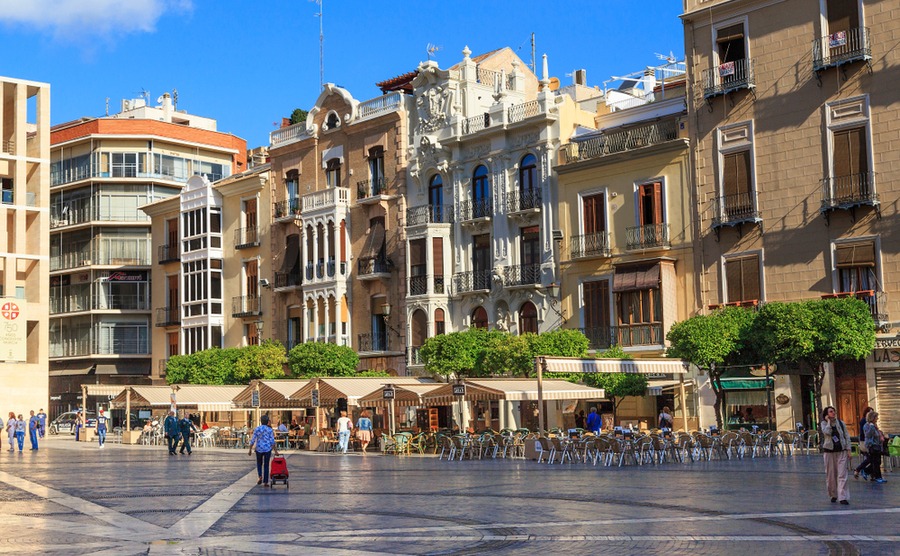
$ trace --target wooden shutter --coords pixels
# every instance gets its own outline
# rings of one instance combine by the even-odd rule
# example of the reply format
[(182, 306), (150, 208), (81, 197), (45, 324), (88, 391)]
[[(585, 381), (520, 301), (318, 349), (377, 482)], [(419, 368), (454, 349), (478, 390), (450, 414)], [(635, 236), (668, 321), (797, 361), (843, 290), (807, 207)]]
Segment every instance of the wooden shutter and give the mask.
[(443, 259), (443, 245), (442, 238), (438, 237), (433, 238), (433, 250), (432, 254), (433, 260), (433, 273), (435, 277), (443, 277), (444, 272)]
[(750, 190), (750, 154), (748, 150), (724, 155), (723, 180), (723, 195), (730, 199), (735, 200), (744, 197), (734, 197), (743, 194), (749, 194)]
[(605, 223), (604, 196), (601, 194), (583, 198), (583, 204), (584, 234), (592, 234), (605, 231)]
[(410, 262), (411, 266), (417, 266), (425, 264), (426, 259), (425, 248), (425, 239), (419, 239), (410, 241)]
[(841, 178), (851, 176), (857, 176), (868, 173), (868, 162), (864, 128), (854, 128), (834, 132), (833, 163), (833, 178)]
[(874, 243), (864, 243), (848, 245), (843, 245), (836, 248), (836, 267), (841, 268), (865, 266), (871, 267), (875, 267), (875, 256)]
[(584, 323), (586, 328), (597, 328), (609, 326), (610, 319), (609, 308), (609, 280), (586, 282), (583, 285), (583, 295)]
[(258, 293), (258, 266), (256, 260), (251, 260), (246, 262), (246, 292), (248, 296), (255, 297)]
[(257, 226), (257, 204), (256, 199), (250, 199), (245, 202), (245, 208), (246, 228), (253, 228)]
[(659, 224), (663, 222), (662, 209), (662, 184), (659, 182), (642, 185), (639, 191), (639, 213), (641, 221), (639, 225)]
[(759, 261), (758, 256), (754, 256), (728, 260), (725, 264), (725, 276), (727, 289), (726, 296), (728, 302), (733, 302), (757, 300), (760, 298)]
[(167, 243), (170, 249), (176, 248), (178, 243), (178, 218), (173, 218), (168, 220), (167, 221)]

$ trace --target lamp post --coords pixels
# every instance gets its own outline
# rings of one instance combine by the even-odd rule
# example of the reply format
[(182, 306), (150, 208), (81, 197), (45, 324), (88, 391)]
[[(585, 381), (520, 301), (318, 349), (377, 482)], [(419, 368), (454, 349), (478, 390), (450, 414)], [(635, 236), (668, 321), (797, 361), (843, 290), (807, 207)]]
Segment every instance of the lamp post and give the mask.
[(262, 336), (264, 325), (264, 321), (258, 319), (255, 323), (257, 334), (257, 345), (262, 345)]

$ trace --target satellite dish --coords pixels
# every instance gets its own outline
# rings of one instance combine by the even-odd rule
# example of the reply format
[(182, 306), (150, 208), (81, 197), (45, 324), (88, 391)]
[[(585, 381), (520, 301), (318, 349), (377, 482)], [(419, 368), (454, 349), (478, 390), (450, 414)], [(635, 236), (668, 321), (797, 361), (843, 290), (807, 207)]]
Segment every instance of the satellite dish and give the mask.
[(552, 77), (549, 81), (549, 90), (551, 91), (555, 91), (559, 89), (560, 84), (560, 80), (556, 77)]

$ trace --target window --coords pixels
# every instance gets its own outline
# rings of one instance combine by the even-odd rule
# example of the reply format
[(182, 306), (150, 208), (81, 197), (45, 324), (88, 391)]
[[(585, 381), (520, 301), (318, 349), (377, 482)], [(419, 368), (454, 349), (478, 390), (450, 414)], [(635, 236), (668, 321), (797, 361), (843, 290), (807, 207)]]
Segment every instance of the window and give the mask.
[(876, 258), (874, 242), (841, 244), (835, 246), (835, 264), (838, 275), (838, 291), (842, 293), (879, 290), (875, 274)]
[(423, 238), (409, 241), (410, 276), (409, 295), (424, 295), (427, 291), (426, 239)]
[(586, 282), (582, 283), (582, 302), (584, 333), (589, 340), (590, 349), (601, 349), (609, 347), (610, 343), (610, 288), (608, 280)]
[(491, 194), (487, 168), (483, 165), (479, 165), (474, 172), (472, 180), (472, 198), (473, 208), (471, 218), (491, 217)]
[(325, 126), (324, 125), (325, 130), (332, 130), (338, 128), (340, 125), (340, 119), (337, 113), (332, 111), (328, 115), (326, 119)]
[(649, 266), (617, 267), (614, 277), (613, 290), (616, 297), (617, 341), (620, 346), (646, 345), (658, 345), (663, 343), (662, 326), (662, 311), (660, 281), (660, 265), (658, 263)]
[(434, 314), (435, 326), (435, 335), (442, 335), (446, 333), (445, 324), (445, 314), (443, 309), (436, 309)]
[(747, 25), (745, 21), (730, 21), (721, 23), (714, 27), (713, 32), (714, 47), (712, 55), (713, 61), (712, 67), (704, 71), (702, 76), (704, 99), (746, 88), (751, 88), (755, 86), (755, 81), (752, 69), (752, 61), (748, 56)]
[(259, 281), (258, 274), (258, 262), (255, 258), (244, 263), (245, 289), (245, 296), (254, 298), (258, 296)]
[(538, 332), (537, 311), (533, 303), (529, 302), (525, 302), (519, 310), (519, 334), (532, 333), (537, 334)]
[(754, 178), (753, 126), (751, 122), (744, 122), (720, 128), (717, 132), (718, 151), (718, 195), (715, 199), (715, 208), (711, 225), (716, 226), (746, 222), (759, 222), (760, 218), (756, 208), (756, 197)]
[(472, 328), (481, 328), (485, 329), (488, 328), (488, 316), (486, 311), (483, 306), (479, 306), (473, 311), (472, 316)]
[(519, 175), (519, 191), (520, 197), (518, 207), (512, 207), (516, 210), (525, 210), (541, 207), (541, 193), (540, 186), (537, 175), (537, 158), (531, 154), (526, 154), (520, 162)]
[(257, 227), (257, 200), (253, 198), (242, 201), (243, 206), (242, 209), (245, 228), (254, 229)]
[(371, 183), (371, 191), (372, 195), (379, 195), (383, 193), (384, 187), (384, 148), (380, 146), (369, 149), (369, 171)]
[(833, 131), (832, 176), (832, 194), (835, 201), (840, 202), (850, 201), (859, 198), (866, 198), (869, 194), (869, 178), (866, 132), (864, 127)]
[(13, 204), (14, 200), (14, 191), (13, 180), (10, 178), (0, 178), (0, 191), (2, 191), (2, 204)]
[(725, 270), (726, 302), (731, 303), (757, 301), (761, 299), (760, 276), (760, 259), (758, 254), (729, 258), (724, 263)]
[(111, 153), (111, 177), (136, 177), (140, 174), (145, 174), (145, 167), (146, 153)]
[(724, 198), (723, 208), (726, 217), (742, 214), (752, 209), (750, 150), (745, 150), (723, 155), (723, 162), (722, 187)]
[(341, 187), (341, 163), (339, 158), (333, 158), (328, 161), (326, 165), (326, 187), (331, 188)]
[(716, 40), (717, 52), (720, 64), (742, 60), (746, 58), (745, 36), (743, 23), (737, 23), (725, 27), (721, 27), (716, 30)]
[(644, 226), (663, 223), (662, 185), (661, 181), (652, 183), (640, 185), (638, 189), (638, 207), (639, 225)]
[(605, 195), (602, 193), (582, 197), (582, 220), (583, 230), (586, 235), (601, 233), (606, 231), (605, 212)]
[(540, 235), (538, 226), (533, 226), (520, 229), (520, 257), (522, 266), (539, 266), (541, 261), (540, 242), (539, 237)]
[(828, 34), (834, 35), (841, 32), (845, 32), (858, 29), (861, 25), (861, 19), (857, 0), (826, 0), (826, 11), (828, 26)]
[(490, 234), (481, 234), (473, 237), (473, 257), (472, 262), (473, 268), (476, 272), (483, 271), (491, 271), (491, 265), (490, 240)]
[(431, 214), (430, 221), (438, 223), (443, 222), (443, 190), (442, 179), (439, 174), (435, 174), (429, 181), (428, 196), (428, 202)]
[(287, 173), (285, 181), (286, 198), (290, 201), (299, 198), (299, 172), (295, 170), (292, 170)]

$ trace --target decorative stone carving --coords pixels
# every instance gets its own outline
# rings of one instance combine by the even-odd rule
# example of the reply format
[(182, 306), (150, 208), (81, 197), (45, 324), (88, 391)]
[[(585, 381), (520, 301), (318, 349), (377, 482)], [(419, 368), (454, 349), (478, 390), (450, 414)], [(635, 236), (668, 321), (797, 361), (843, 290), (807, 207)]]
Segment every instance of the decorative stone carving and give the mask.
[(479, 145), (475, 145), (467, 149), (464, 156), (465, 159), (480, 159), (485, 155), (490, 152), (490, 144), (481, 144)]
[(510, 142), (513, 148), (521, 148), (527, 145), (535, 143), (540, 139), (540, 132), (529, 132), (527, 133), (523, 133), (513, 137)]
[(416, 104), (419, 121), (417, 130), (426, 132), (433, 131), (447, 125), (449, 121), (449, 108), (452, 101), (453, 93), (447, 88), (435, 85), (424, 90), (416, 99)]

